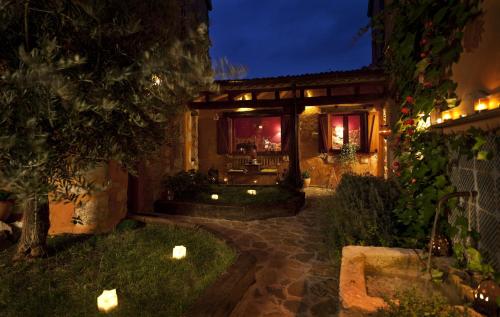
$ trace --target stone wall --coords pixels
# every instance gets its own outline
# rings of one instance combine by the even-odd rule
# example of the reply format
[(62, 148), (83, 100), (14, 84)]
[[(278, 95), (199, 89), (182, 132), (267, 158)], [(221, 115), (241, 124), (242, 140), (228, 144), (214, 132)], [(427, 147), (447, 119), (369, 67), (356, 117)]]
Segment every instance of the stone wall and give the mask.
[(99, 166), (86, 174), (86, 178), (94, 183), (103, 189), (96, 191), (75, 203), (51, 201), (49, 205), (50, 211), (50, 224), (49, 234), (74, 233), (96, 233), (109, 231), (115, 227), (117, 223), (126, 216), (127, 210), (127, 185), (128, 181), (127, 172), (117, 163), (112, 161), (108, 164)]

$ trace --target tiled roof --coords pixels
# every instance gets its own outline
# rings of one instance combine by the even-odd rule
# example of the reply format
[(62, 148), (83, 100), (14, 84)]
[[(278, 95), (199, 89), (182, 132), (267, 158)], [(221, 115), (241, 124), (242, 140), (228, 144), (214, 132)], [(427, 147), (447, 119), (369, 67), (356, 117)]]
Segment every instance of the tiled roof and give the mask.
[(300, 86), (349, 83), (377, 81), (381, 81), (385, 80), (385, 75), (381, 68), (368, 67), (364, 67), (359, 69), (344, 71), (334, 71), (315, 73), (310, 73), (295, 75), (289, 75), (281, 76), (231, 80), (219, 80), (215, 82), (223, 88), (231, 90), (232, 89), (279, 88), (293, 85)]

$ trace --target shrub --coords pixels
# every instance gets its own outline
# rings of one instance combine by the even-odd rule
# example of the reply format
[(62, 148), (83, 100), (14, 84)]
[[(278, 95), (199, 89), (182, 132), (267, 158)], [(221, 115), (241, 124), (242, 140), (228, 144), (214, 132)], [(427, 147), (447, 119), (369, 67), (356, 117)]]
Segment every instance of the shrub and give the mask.
[(394, 209), (399, 193), (394, 183), (377, 177), (356, 175), (348, 173), (344, 174), (335, 194), (323, 203), (328, 215), (329, 227), (328, 233), (330, 242), (337, 248), (351, 244), (391, 246), (396, 243), (395, 227), (395, 221), (392, 214), (392, 210)]
[(6, 201), (10, 199), (11, 199), (11, 193), (6, 191), (0, 190), (0, 201)]
[(182, 171), (173, 176), (168, 176), (164, 183), (165, 187), (173, 192), (176, 199), (186, 199), (192, 197), (197, 194), (201, 192), (207, 192), (210, 188), (210, 184), (209, 180), (207, 176), (199, 172), (194, 170), (188, 171)]
[(444, 317), (460, 317), (469, 316), (466, 310), (462, 311), (458, 308), (451, 306), (447, 303), (446, 299), (440, 296), (425, 296), (420, 295), (414, 290), (407, 290), (398, 297), (398, 304), (390, 300), (385, 300), (390, 304), (386, 309), (380, 310), (375, 314), (375, 317), (390, 317), (413, 316)]

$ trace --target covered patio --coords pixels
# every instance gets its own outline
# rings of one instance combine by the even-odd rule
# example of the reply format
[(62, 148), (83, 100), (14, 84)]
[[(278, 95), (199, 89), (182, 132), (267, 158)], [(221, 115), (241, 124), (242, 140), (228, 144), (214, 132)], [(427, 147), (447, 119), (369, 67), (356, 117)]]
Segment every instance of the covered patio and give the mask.
[(274, 184), (288, 177), (296, 185), (300, 184), (302, 172), (307, 171), (311, 176), (313, 185), (335, 187), (341, 172), (336, 159), (344, 144), (355, 144), (357, 148), (357, 161), (350, 169), (357, 172), (384, 176), (385, 140), (379, 136), (380, 127), (386, 124), (386, 112), (387, 88), (385, 76), (380, 69), (365, 68), (357, 70), (238, 80), (218, 81), (219, 92), (204, 92), (190, 104), (192, 125), (197, 127), (193, 134), (194, 143), (187, 154), (202, 172), (212, 172), (216, 174), (220, 182), (236, 184)]

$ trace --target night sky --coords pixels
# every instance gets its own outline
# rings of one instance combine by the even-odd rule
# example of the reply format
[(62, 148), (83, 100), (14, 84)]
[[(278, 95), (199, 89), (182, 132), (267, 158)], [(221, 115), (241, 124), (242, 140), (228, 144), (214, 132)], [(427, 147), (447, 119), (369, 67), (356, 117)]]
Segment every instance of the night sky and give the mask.
[(349, 70), (368, 65), (371, 61), (371, 49), (369, 32), (355, 42), (353, 41), (357, 31), (368, 23), (367, 10), (368, 0), (213, 0), (213, 9), (210, 15), (210, 35), (212, 42), (211, 57), (215, 60), (226, 56), (232, 64), (241, 64), (248, 67), (247, 78), (297, 74), (335, 70)]

